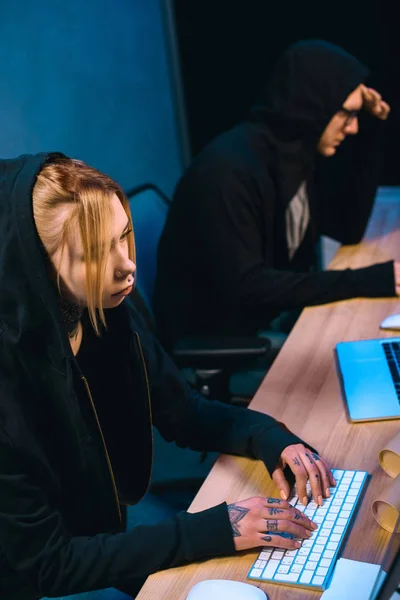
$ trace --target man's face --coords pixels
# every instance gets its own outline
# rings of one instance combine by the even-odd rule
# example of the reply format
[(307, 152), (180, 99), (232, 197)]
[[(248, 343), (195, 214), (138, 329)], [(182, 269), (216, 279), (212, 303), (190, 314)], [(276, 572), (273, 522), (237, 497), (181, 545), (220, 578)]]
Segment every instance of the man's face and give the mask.
[(348, 135), (354, 135), (358, 133), (358, 121), (357, 114), (361, 109), (363, 105), (363, 101), (362, 86), (360, 85), (348, 96), (343, 104), (343, 110), (338, 111), (329, 122), (322, 134), (317, 147), (319, 153), (327, 157), (333, 156), (336, 152), (337, 147), (341, 144)]

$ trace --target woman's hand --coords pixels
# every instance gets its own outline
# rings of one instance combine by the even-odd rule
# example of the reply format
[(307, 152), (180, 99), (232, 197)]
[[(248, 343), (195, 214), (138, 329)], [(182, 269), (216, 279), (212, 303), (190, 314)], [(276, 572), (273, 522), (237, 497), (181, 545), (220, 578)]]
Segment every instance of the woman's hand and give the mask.
[(297, 492), (300, 502), (306, 505), (308, 501), (306, 487), (307, 480), (309, 480), (314, 501), (319, 505), (323, 505), (323, 497), (330, 497), (330, 487), (335, 486), (336, 483), (329, 467), (325, 460), (313, 451), (307, 448), (302, 444), (293, 444), (285, 448), (281, 455), (279, 465), (273, 472), (272, 477), (279, 489), (281, 497), (286, 500), (289, 496), (290, 490), (290, 486), (284, 475), (283, 470), (288, 465), (295, 476), (296, 482)]
[[(300, 547), (300, 543), (295, 538), (307, 539), (318, 526), (307, 517), (287, 502), (281, 499), (260, 497), (253, 497), (228, 505), (228, 511), (236, 550), (239, 551), (261, 546), (272, 546), (287, 549), (295, 549)], [(280, 533), (291, 534), (283, 538)]]

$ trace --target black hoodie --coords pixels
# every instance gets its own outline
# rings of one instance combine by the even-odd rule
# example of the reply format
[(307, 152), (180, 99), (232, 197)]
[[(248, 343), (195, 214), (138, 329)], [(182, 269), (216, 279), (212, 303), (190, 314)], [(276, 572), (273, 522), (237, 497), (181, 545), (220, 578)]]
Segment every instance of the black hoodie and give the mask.
[[(373, 297), (394, 295), (393, 262), (361, 269), (310, 273), (310, 266), (316, 264), (316, 242), (320, 235), (326, 234), (345, 244), (357, 243), (363, 236), (377, 190), (379, 145), (377, 138), (383, 123), (366, 114), (360, 117), (360, 134), (345, 142), (333, 158), (317, 157), (317, 143), (327, 124), (353, 90), (366, 79), (368, 72), (356, 59), (338, 47), (319, 41), (299, 42), (289, 48), (277, 62), (259, 104), (252, 109), (247, 120), (213, 140), (193, 162), (178, 183), (160, 242), (158, 257), (158, 273), (155, 291), (155, 311), (162, 339), (168, 346), (182, 335), (252, 334), (264, 328), (282, 311), (361, 296)], [(285, 210), (303, 181), (306, 181), (311, 215), (308, 230), (293, 259), (289, 260), (285, 226)]]
[(0, 600), (29, 600), (45, 596), (54, 597), (114, 586), (126, 588), (153, 572), (190, 561), (235, 552), (226, 503), (196, 514), (183, 513), (156, 526), (140, 526), (124, 532), (124, 505), (136, 503), (146, 492), (150, 478), (152, 459), (152, 423), (167, 440), (174, 440), (182, 447), (231, 453), (262, 459), (270, 471), (275, 467), (284, 447), (301, 441), (269, 416), (257, 412), (206, 400), (196, 395), (187, 385), (160, 346), (144, 327), (129, 297), (118, 307), (107, 312), (107, 331), (98, 339), (86, 319), (82, 345), (77, 357), (73, 356), (62, 318), (56, 288), (48, 276), (48, 260), (33, 222), (32, 191), (37, 175), (48, 155), (41, 154), (0, 161)]

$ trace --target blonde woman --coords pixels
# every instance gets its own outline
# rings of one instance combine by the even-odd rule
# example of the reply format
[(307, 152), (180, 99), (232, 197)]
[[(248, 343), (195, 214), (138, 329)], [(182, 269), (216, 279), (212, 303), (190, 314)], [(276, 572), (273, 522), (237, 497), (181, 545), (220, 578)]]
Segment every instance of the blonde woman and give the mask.
[[(334, 481), (326, 462), (270, 416), (249, 410), (208, 401), (194, 395), (154, 338), (147, 332), (130, 299), (136, 276), (133, 229), (127, 200), (117, 183), (83, 163), (58, 154), (24, 155), (16, 159), (0, 161), (0, 592), (1, 600), (26, 600), (75, 594), (90, 598), (103, 594), (94, 590), (121, 589), (132, 596), (149, 573), (191, 561), (264, 545), (296, 548), (296, 537), (307, 538), (316, 525), (286, 502), (289, 486), (282, 472), (287, 464), (294, 473), (301, 493), (306, 494), (305, 484), (309, 478), (315, 500), (321, 503)], [(167, 440), (174, 440), (182, 447), (239, 454), (263, 460), (279, 487), (281, 498), (250, 498), (230, 505), (225, 503), (196, 514), (181, 513), (162, 523), (125, 530), (126, 506), (137, 503), (146, 493), (152, 466), (152, 423)], [(279, 536), (280, 532), (292, 533), (293, 538)]]

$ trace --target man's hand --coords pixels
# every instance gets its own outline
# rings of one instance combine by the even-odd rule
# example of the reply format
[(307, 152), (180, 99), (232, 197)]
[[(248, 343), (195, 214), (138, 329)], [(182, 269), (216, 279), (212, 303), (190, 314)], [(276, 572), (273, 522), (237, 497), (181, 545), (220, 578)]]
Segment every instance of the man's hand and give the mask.
[(361, 87), (363, 98), (364, 105), (364, 109), (372, 115), (382, 120), (386, 120), (390, 112), (390, 107), (387, 103), (383, 101), (381, 95), (377, 91), (372, 88), (369, 88), (362, 84)]
[[(282, 499), (259, 497), (254, 497), (228, 505), (228, 511), (231, 524), (235, 548), (238, 551), (261, 546), (271, 546), (292, 549), (300, 548), (300, 544), (295, 538), (309, 539), (312, 531), (316, 530), (318, 526), (305, 515)], [(283, 537), (279, 533), (290, 534)]]
[(394, 273), (395, 289), (396, 295), (400, 296), (400, 262), (396, 261), (394, 263)]
[(273, 473), (272, 477), (279, 488), (282, 498), (287, 499), (290, 492), (289, 484), (284, 475), (283, 470), (287, 464), (295, 475), (297, 491), (300, 500), (304, 505), (308, 504), (306, 486), (307, 480), (309, 480), (314, 501), (319, 505), (323, 505), (323, 497), (330, 497), (330, 487), (337, 485), (330, 469), (325, 460), (302, 444), (293, 444), (285, 448), (280, 457), (280, 463)]

